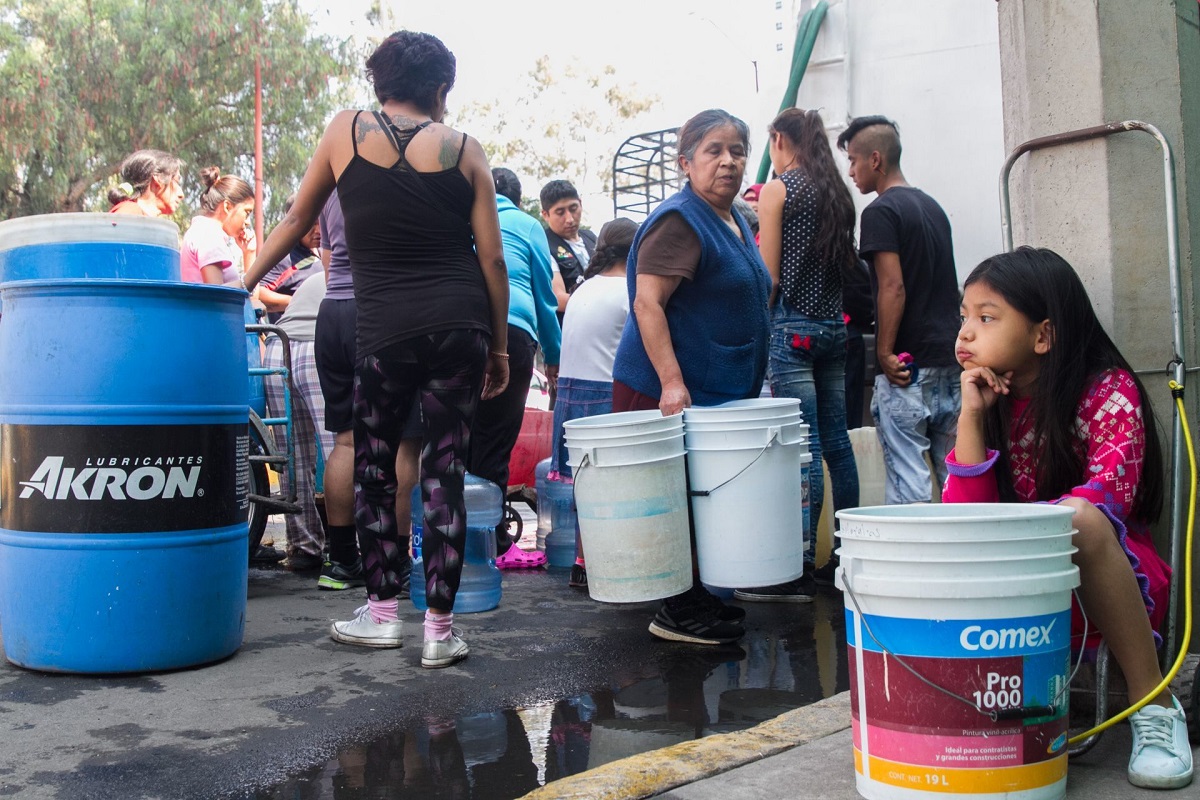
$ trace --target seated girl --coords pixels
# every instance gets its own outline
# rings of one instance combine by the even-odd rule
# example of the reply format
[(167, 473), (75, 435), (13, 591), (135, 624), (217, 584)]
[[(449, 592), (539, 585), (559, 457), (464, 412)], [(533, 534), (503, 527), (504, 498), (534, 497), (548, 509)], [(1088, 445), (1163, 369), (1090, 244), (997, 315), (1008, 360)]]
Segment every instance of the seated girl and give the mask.
[(1078, 596), (1092, 626), (1100, 631), (1126, 677), (1131, 702), (1155, 693), (1151, 702), (1131, 716), (1133, 747), (1128, 769), (1130, 783), (1147, 788), (1179, 788), (1191, 782), (1193, 768), (1183, 709), (1167, 690), (1153, 692), (1163, 679), (1156, 654), (1157, 628), (1167, 609), (1170, 570), (1155, 551), (1148, 529), (1164, 505), (1162, 454), (1146, 391), (1099, 322), (1080, 279), (1066, 261), (1050, 250), (1024, 247), (983, 261), (965, 281), (956, 357), (964, 368), (957, 445), (947, 459), (949, 477), (942, 496), (945, 502), (1051, 502), (1074, 507), (1075, 545), (1081, 585)]

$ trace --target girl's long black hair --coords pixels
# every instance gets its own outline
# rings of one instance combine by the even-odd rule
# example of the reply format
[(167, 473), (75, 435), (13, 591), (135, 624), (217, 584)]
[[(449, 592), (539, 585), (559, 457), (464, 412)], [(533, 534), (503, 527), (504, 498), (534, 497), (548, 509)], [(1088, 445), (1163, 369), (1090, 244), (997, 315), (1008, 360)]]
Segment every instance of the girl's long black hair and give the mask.
[[(1082, 483), (1085, 472), (1085, 453), (1080, 450), (1075, 422), (1078, 406), (1089, 385), (1100, 373), (1119, 368), (1130, 373), (1140, 395), (1145, 441), (1145, 456), (1131, 516), (1144, 522), (1153, 522), (1161, 513), (1163, 502), (1163, 463), (1156, 423), (1145, 387), (1102, 327), (1080, 278), (1066, 260), (1051, 250), (1024, 247), (994, 256), (978, 265), (964, 283), (964, 289), (976, 283), (986, 284), (1035, 324), (1049, 319), (1051, 330), (1051, 346), (1042, 361), (1028, 410), (1033, 418), (1038, 500), (1054, 500)], [(1009, 408), (1007, 396), (1001, 396), (984, 423), (987, 446), (1001, 453), (997, 471), (1001, 500), (1016, 501), (1007, 457)]]
[(813, 245), (814, 250), (825, 263), (837, 265), (845, 272), (857, 265), (857, 253), (854, 240), (855, 210), (850, 192), (834, 159), (824, 124), (818, 111), (790, 108), (780, 113), (768, 127), (769, 132), (783, 136), (795, 151), (802, 170), (816, 191), (818, 216)]

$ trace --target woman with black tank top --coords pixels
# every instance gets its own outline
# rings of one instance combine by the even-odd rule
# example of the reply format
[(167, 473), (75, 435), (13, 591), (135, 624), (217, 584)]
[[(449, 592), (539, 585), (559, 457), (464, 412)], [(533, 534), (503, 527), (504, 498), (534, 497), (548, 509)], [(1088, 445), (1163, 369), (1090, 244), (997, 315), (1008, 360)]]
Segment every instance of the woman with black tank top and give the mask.
[[(399, 647), (402, 640), (396, 604), (411, 564), (398, 532), (409, 523), (396, 514), (396, 499), (408, 496), (416, 482), (418, 449), (424, 513), (423, 551), (427, 605), (421, 663), (426, 668), (446, 667), (467, 657), (468, 646), (451, 626), (465, 543), (464, 468), (477, 401), (501, 393), (508, 381), (507, 346), (508, 287), (492, 175), (480, 143), (440, 123), (455, 79), (455, 58), (440, 40), (428, 34), (400, 30), (383, 42), (366, 62), (381, 107), (378, 112), (343, 111), (326, 127), (291, 210), (268, 238), (245, 283), (248, 290), (308, 232), (336, 185), (343, 212), (357, 308), (357, 365), (354, 394), (355, 518), (369, 600), (350, 621), (333, 623), (331, 636), (339, 642), (374, 647)], [(402, 440), (402, 430), (414, 402), (421, 403), (423, 438)]]

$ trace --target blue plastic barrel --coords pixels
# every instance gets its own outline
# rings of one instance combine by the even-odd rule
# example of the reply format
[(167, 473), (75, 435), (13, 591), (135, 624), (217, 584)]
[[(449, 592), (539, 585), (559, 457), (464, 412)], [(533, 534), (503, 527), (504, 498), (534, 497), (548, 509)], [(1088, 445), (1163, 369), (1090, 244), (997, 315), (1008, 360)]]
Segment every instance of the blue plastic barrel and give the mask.
[(244, 292), (230, 288), (155, 281), (71, 279), (13, 282), (0, 287), (6, 308), (0, 330), (0, 566), (0, 627), (5, 657), (18, 666), (55, 672), (118, 673), (182, 668), (223, 658), (235, 652), (242, 642), (247, 596), (248, 479), (247, 390), (243, 319)]
[(25, 217), (0, 222), (0, 283), (26, 279), (83, 278), (119, 278), (180, 281), (179, 231), (175, 224), (167, 220), (127, 215), (88, 213), (65, 213)]
[[(492, 610), (500, 604), (502, 590), (502, 576), (495, 563), (496, 553), (495, 529), (503, 517), (503, 496), (499, 487), (490, 481), (467, 473), (465, 477), (464, 497), (466, 505), (467, 525), (463, 567), (453, 612), (458, 613), (471, 613)], [(418, 557), (414, 557), (411, 587), (411, 596), (414, 605), (419, 611), (428, 608), (426, 603), (423, 561)], [(415, 507), (420, 507), (419, 496)]]
[(573, 484), (560, 481), (547, 480), (544, 497), (539, 493), (539, 511), (544, 503), (548, 505), (551, 519), (551, 528), (545, 542), (545, 550), (549, 567), (570, 567), (575, 563), (577, 518)]

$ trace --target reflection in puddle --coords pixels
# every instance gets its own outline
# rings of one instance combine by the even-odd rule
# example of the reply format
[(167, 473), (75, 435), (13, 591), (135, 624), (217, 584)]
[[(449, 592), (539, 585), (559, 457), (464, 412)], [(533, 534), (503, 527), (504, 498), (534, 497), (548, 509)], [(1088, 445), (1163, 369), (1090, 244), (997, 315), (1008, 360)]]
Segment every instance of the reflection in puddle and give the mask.
[(278, 786), (250, 795), (257, 800), (346, 800), (366, 798), (506, 800), (522, 796), (540, 785), (633, 755), (711, 735), (743, 729), (848, 689), (843, 615), (840, 598), (818, 597), (813, 606), (772, 606), (767, 624), (749, 630), (740, 644), (719, 647), (665, 646), (659, 652), (656, 676), (605, 686), (551, 703), (436, 720), (391, 733), (368, 744), (348, 746), (324, 766), (309, 770)]

